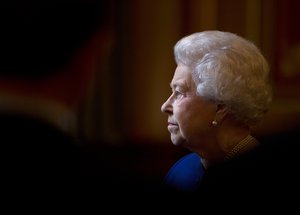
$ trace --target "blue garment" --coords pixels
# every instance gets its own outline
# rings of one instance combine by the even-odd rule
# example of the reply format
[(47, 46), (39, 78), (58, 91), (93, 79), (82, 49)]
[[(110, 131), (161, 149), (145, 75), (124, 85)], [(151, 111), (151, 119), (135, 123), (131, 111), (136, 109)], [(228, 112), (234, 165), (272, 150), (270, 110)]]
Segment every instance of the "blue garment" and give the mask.
[(197, 189), (205, 170), (202, 164), (201, 159), (199, 155), (195, 153), (191, 153), (186, 155), (179, 160), (171, 167), (166, 176), (164, 180), (164, 183), (169, 187), (176, 190), (183, 191), (194, 191)]

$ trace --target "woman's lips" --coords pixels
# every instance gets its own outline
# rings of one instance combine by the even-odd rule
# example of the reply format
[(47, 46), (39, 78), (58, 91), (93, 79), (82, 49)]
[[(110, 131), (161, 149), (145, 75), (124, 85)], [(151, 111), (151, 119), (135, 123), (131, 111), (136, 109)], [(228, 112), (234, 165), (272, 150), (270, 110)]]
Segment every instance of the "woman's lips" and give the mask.
[(176, 123), (172, 123), (168, 122), (168, 129), (170, 132), (175, 131), (173, 130), (178, 128), (178, 126)]
[(177, 125), (177, 123), (169, 121), (168, 120), (168, 125)]

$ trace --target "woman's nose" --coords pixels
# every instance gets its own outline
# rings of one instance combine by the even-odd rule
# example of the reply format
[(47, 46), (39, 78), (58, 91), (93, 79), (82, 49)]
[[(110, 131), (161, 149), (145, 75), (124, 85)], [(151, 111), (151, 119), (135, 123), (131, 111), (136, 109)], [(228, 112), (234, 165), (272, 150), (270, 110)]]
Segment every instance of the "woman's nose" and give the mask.
[(162, 104), (161, 109), (161, 111), (165, 113), (171, 113), (172, 111), (172, 106), (170, 100), (170, 98), (169, 98)]

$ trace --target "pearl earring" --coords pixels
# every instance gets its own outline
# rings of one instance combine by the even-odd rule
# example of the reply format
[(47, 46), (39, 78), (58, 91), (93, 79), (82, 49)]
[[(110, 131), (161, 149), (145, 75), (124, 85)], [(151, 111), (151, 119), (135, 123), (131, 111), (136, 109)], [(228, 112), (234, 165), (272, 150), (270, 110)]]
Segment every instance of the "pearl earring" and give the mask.
[(213, 120), (212, 123), (213, 126), (217, 126), (218, 124), (219, 123), (215, 120)]

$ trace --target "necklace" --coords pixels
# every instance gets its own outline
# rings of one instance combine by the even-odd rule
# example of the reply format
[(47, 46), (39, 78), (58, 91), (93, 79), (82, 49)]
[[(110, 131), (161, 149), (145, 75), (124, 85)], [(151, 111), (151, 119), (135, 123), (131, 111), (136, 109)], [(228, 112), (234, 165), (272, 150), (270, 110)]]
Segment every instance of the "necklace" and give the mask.
[(232, 159), (232, 158), (237, 156), (245, 152), (250, 150), (258, 145), (259, 143), (253, 136), (249, 135), (241, 141), (226, 155), (225, 160), (227, 160)]

